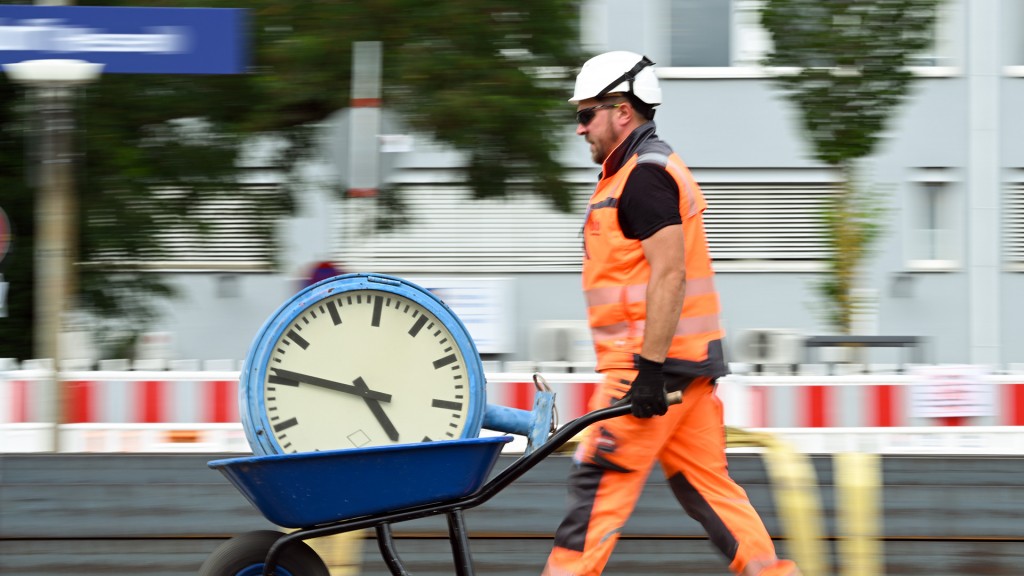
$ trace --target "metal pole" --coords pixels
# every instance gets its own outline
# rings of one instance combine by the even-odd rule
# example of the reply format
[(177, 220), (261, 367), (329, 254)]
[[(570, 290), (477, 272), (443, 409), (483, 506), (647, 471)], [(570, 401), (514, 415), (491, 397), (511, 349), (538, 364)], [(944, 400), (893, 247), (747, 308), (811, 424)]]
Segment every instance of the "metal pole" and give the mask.
[(35, 284), (36, 288), (35, 311), (36, 319), (34, 353), (35, 357), (53, 359), (54, 375), (52, 394), (52, 420), (55, 424), (54, 450), (59, 451), (59, 426), (66, 422), (67, 401), (65, 388), (59, 378), (60, 362), (65, 353), (61, 348), (60, 337), (65, 319), (75, 288), (73, 265), (77, 240), (77, 200), (75, 196), (73, 178), (71, 88), (56, 88), (36, 88), (32, 93), (41, 115), (41, 174), (36, 206)]
[(69, 90), (64, 88), (37, 88), (33, 93), (41, 115), (41, 141), (42, 145), (40, 183), (36, 205), (36, 286), (37, 296), (35, 304), (36, 323), (34, 353), (37, 358), (51, 358), (56, 361), (60, 359), (59, 341), (64, 311), (74, 288), (71, 267), (77, 230), (76, 209), (72, 179), (71, 122)]

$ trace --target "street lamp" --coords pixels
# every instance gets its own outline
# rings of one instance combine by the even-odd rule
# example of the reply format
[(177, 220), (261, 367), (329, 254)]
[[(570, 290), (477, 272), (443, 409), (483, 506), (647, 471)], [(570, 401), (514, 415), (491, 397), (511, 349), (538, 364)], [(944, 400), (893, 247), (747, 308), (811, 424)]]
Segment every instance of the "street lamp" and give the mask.
[[(35, 319), (33, 351), (35, 358), (52, 358), (56, 369), (62, 356), (59, 344), (63, 320), (70, 301), (76, 290), (74, 263), (77, 251), (77, 206), (73, 175), (73, 92), (75, 88), (95, 81), (102, 73), (103, 65), (79, 60), (57, 59), (43, 59), (4, 64), (3, 68), (10, 79), (31, 89), (42, 120), (42, 135), (41, 176), (36, 205), (35, 266)], [(52, 421), (59, 425), (66, 421), (63, 388), (55, 379), (51, 402), (45, 403), (54, 410)], [(55, 431), (55, 443), (59, 434)]]

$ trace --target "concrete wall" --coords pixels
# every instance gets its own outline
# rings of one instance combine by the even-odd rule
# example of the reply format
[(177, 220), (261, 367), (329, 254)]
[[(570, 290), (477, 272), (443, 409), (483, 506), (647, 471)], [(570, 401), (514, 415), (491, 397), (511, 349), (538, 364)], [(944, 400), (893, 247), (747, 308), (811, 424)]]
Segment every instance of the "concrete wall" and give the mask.
[[(193, 575), (209, 554), (226, 539), (246, 531), (273, 528), (222, 476), (205, 465), (218, 454), (122, 454), (114, 455), (0, 455), (0, 573), (38, 576), (119, 574), (177, 576)], [(885, 573), (894, 576), (929, 573), (937, 576), (1016, 575), (1024, 558), (1024, 530), (1019, 519), (1024, 512), (1024, 459), (995, 457), (885, 456), (881, 464), (884, 487), (881, 496)], [(537, 575), (550, 546), (552, 533), (563, 512), (569, 457), (553, 455), (482, 506), (467, 511), (466, 520), (478, 573), (499, 576)], [(680, 511), (658, 471), (654, 472), (608, 568), (608, 573), (638, 575), (677, 573), (705, 576), (726, 574), (725, 563), (704, 536), (699, 525)], [(444, 520), (433, 517), (395, 525), (398, 550), (413, 574), (445, 576), (453, 574)], [(729, 471), (746, 490), (785, 555), (786, 543), (763, 463), (756, 454), (731, 454)], [(833, 467), (829, 456), (815, 456), (812, 460), (820, 488), (825, 536), (837, 535)], [(362, 544), (361, 575), (374, 576), (388, 574), (371, 538)], [(825, 542), (832, 575), (840, 573), (835, 542)], [(494, 470), (503, 470), (515, 457), (503, 456)]]

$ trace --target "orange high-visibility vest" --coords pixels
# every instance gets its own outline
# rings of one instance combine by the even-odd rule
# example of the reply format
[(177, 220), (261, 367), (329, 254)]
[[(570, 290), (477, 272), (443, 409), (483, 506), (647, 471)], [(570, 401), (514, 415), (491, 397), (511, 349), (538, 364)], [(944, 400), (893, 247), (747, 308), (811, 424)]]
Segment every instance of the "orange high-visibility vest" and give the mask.
[(679, 208), (684, 230), (686, 278), (685, 299), (664, 367), (665, 373), (716, 378), (728, 373), (721, 342), (724, 335), (720, 321), (720, 307), (702, 217), (706, 202), (700, 189), (687, 167), (675, 153), (641, 150), (609, 177), (606, 170), (590, 200), (584, 231), (583, 285), (599, 371), (618, 368), (637, 368), (636, 359), (640, 354), (646, 319), (646, 291), (651, 271), (643, 253), (641, 241), (625, 237), (618, 221), (618, 202), (628, 177), (638, 163), (656, 163), (664, 166), (675, 181), (680, 192)]

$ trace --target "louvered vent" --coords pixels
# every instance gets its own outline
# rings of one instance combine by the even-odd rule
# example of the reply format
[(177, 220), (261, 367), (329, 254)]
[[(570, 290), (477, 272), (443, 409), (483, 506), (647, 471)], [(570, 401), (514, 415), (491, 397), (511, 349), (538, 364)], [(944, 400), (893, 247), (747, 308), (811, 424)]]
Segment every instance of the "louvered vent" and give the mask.
[(579, 271), (582, 254), (582, 239), (580, 232), (587, 191), (578, 192), (579, 208), (570, 213), (558, 212), (539, 196), (523, 194), (504, 199), (473, 200), (467, 188), (448, 185), (410, 185), (400, 189), (408, 222), (392, 231), (365, 232), (367, 202), (360, 200), (341, 201), (335, 231), (338, 247), (336, 251), (339, 263), (346, 269), (357, 271), (402, 272), (544, 272)]
[[(404, 273), (409, 272), (562, 272), (579, 270), (582, 251), (580, 228), (590, 187), (579, 190), (576, 212), (565, 215), (554, 210), (542, 198), (525, 194), (508, 199), (471, 200), (469, 191), (462, 187), (442, 184), (404, 186), (400, 190), (409, 222), (391, 231), (371, 231), (368, 225), (371, 209), (365, 200), (349, 200), (338, 203), (335, 256), (346, 270)], [(716, 261), (816, 261), (828, 256), (820, 215), (828, 197), (837, 190), (833, 184), (711, 184), (703, 186), (710, 207), (705, 216), (712, 255)]]
[(1024, 264), (1024, 183), (1015, 183), (1008, 188), (1003, 211), (1004, 217), (1004, 258), (1008, 263)]
[[(186, 219), (168, 215), (157, 215), (163, 228), (157, 235), (162, 253), (143, 255), (142, 262), (133, 262), (114, 254), (100, 254), (96, 261), (123, 264), (127, 263), (154, 270), (269, 270), (274, 261), (274, 245), (273, 241), (274, 217), (272, 213), (259, 207), (266, 195), (277, 192), (276, 187), (265, 185), (242, 185), (238, 193), (205, 201), (201, 206), (192, 206), (192, 214)], [(152, 192), (156, 200), (166, 200), (179, 193), (173, 190), (159, 190)]]
[(728, 184), (719, 183), (702, 185), (709, 207), (704, 216), (711, 252), (715, 261), (753, 260), (758, 261), (816, 261), (828, 258), (829, 252), (825, 240), (821, 215), (829, 198), (839, 190), (834, 184), (813, 183), (785, 184)]

